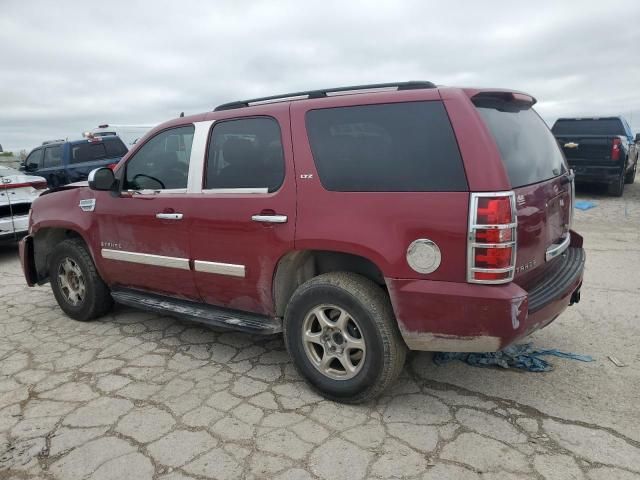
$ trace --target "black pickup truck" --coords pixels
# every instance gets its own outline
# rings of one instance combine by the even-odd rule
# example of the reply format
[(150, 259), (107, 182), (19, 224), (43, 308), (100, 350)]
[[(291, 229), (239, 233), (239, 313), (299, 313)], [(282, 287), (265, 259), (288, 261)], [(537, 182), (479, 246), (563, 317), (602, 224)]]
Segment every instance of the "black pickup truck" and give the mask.
[(625, 184), (630, 184), (634, 183), (640, 149), (640, 133), (634, 137), (628, 124), (623, 117), (600, 117), (598, 118), (559, 118), (552, 127), (552, 131), (564, 152), (570, 167), (574, 170), (577, 182), (587, 182), (607, 184), (609, 193), (614, 196), (622, 196)]

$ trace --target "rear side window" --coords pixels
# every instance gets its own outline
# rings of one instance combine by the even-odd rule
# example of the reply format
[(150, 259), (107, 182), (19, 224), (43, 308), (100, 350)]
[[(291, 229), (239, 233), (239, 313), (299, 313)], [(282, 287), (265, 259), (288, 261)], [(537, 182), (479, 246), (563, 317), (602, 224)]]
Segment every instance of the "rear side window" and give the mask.
[(44, 161), (44, 168), (52, 167), (56, 167), (62, 165), (62, 146), (56, 146), (54, 147), (49, 147), (45, 148)]
[(73, 145), (72, 146), (72, 153), (70, 163), (74, 164), (79, 163), (95, 161), (107, 158), (106, 148), (103, 142), (89, 142)]
[(560, 175), (566, 171), (564, 160), (555, 138), (544, 122), (532, 108), (525, 109), (486, 107), (478, 106), (478, 110), (492, 134), (498, 147), (511, 184), (515, 188), (544, 181)]
[(314, 159), (322, 185), (328, 190), (335, 191), (466, 191), (467, 185), (461, 158), (449, 119), (442, 103), (438, 101), (425, 101), (322, 109), (309, 111), (306, 117), (307, 130)]
[(285, 168), (280, 128), (276, 120), (266, 117), (257, 117), (225, 121), (214, 124), (209, 146), (206, 168), (205, 189), (222, 189), (259, 188), (269, 192), (276, 191), (283, 183)]
[(627, 135), (620, 119), (612, 118), (604, 118), (602, 119), (577, 119), (557, 120), (552, 129), (552, 132), (557, 135)]
[(121, 157), (125, 155), (128, 151), (128, 150), (124, 144), (121, 139), (117, 138), (115, 139), (111, 139), (104, 142), (107, 158)]

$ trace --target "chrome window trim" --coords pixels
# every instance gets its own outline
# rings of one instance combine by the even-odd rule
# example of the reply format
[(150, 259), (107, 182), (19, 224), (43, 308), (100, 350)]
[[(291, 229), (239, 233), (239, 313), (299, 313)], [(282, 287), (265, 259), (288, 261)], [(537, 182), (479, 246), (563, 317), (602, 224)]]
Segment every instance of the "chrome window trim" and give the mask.
[(108, 249), (101, 249), (101, 254), (103, 258), (113, 260), (155, 266), (185, 270), (190, 270), (189, 261), (187, 258), (173, 257), (118, 250)]
[[(504, 284), (513, 281), (515, 274), (516, 267), (517, 235), (517, 208), (515, 191), (488, 192), (474, 192), (470, 193), (469, 211), (469, 219), (467, 241), (467, 282), (477, 284)], [(474, 252), (475, 248), (491, 248), (493, 244), (479, 244), (475, 242), (475, 233), (478, 228), (484, 229), (507, 228), (512, 228), (513, 232), (513, 237), (509, 244), (504, 244), (505, 247), (512, 247), (511, 266), (506, 268), (487, 269), (479, 268), (474, 266)], [(493, 197), (509, 197), (511, 205), (512, 218), (510, 223), (503, 226), (497, 225), (482, 225), (476, 223), (477, 206), (479, 198), (491, 198)], [(507, 278), (496, 280), (478, 280), (474, 278), (474, 272), (497, 273), (509, 273)]]
[(211, 194), (269, 194), (268, 187), (262, 187), (260, 188), (229, 188), (207, 189), (202, 189), (201, 193), (210, 195)]
[(124, 192), (134, 195), (150, 195), (173, 194), (182, 194), (187, 193), (188, 189), (186, 188), (181, 188), (177, 189), (164, 189), (156, 190), (152, 189), (134, 190), (127, 190)]
[(203, 193), (203, 188), (206, 150), (208, 146), (209, 135), (215, 120), (205, 120), (207, 121), (195, 122), (193, 124), (195, 128), (191, 151), (187, 188), (187, 193)]
[(204, 261), (200, 260), (194, 260), (194, 271), (199, 272), (215, 274), (238, 277), (244, 278), (246, 274), (246, 268), (244, 265), (232, 264), (217, 262)]

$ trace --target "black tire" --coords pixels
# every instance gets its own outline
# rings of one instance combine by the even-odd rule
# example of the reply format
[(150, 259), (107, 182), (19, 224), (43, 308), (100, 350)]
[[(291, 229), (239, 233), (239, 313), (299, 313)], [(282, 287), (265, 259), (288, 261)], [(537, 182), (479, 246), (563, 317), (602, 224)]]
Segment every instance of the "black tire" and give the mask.
[[(322, 395), (332, 400), (345, 403), (361, 403), (372, 399), (380, 394), (396, 380), (403, 368), (407, 352), (407, 348), (399, 332), (388, 295), (377, 285), (365, 277), (348, 272), (332, 272), (315, 277), (302, 285), (296, 290), (287, 307), (284, 320), (284, 337), (286, 346), (296, 369), (311, 386)], [(333, 379), (323, 373), (312, 362), (302, 339), (305, 320), (317, 308), (323, 305), (332, 305), (347, 312), (349, 317), (356, 321), (357, 333), (366, 344), (366, 354), (356, 375), (348, 379)], [(328, 351), (321, 347), (323, 354)]]
[(635, 181), (637, 167), (637, 163), (635, 164), (634, 164), (633, 168), (630, 172), (629, 171), (625, 177), (625, 184), (633, 184)]
[(609, 195), (616, 197), (620, 197), (623, 195), (625, 183), (625, 178), (624, 174), (621, 174), (619, 179), (617, 179), (615, 183), (609, 184), (608, 191)]
[[(79, 321), (88, 321), (104, 315), (110, 311), (113, 305), (113, 301), (109, 289), (98, 274), (92, 259), (83, 242), (78, 239), (68, 239), (61, 242), (54, 250), (49, 259), (49, 273), (52, 290), (59, 306), (70, 317)], [(79, 276), (84, 286), (83, 294), (75, 296), (77, 303), (73, 303), (61, 282), (59, 273), (62, 265), (68, 265), (67, 261), (81, 272), (81, 276), (76, 275), (76, 281)]]

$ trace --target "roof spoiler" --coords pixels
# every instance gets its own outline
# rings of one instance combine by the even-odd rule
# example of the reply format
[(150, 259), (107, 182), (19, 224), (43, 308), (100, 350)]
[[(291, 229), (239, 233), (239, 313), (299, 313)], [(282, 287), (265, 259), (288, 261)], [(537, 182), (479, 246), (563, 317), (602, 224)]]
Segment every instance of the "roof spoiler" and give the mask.
[(471, 97), (472, 102), (478, 107), (493, 108), (500, 111), (515, 112), (530, 109), (537, 101), (534, 97), (524, 93), (507, 91), (481, 91)]

